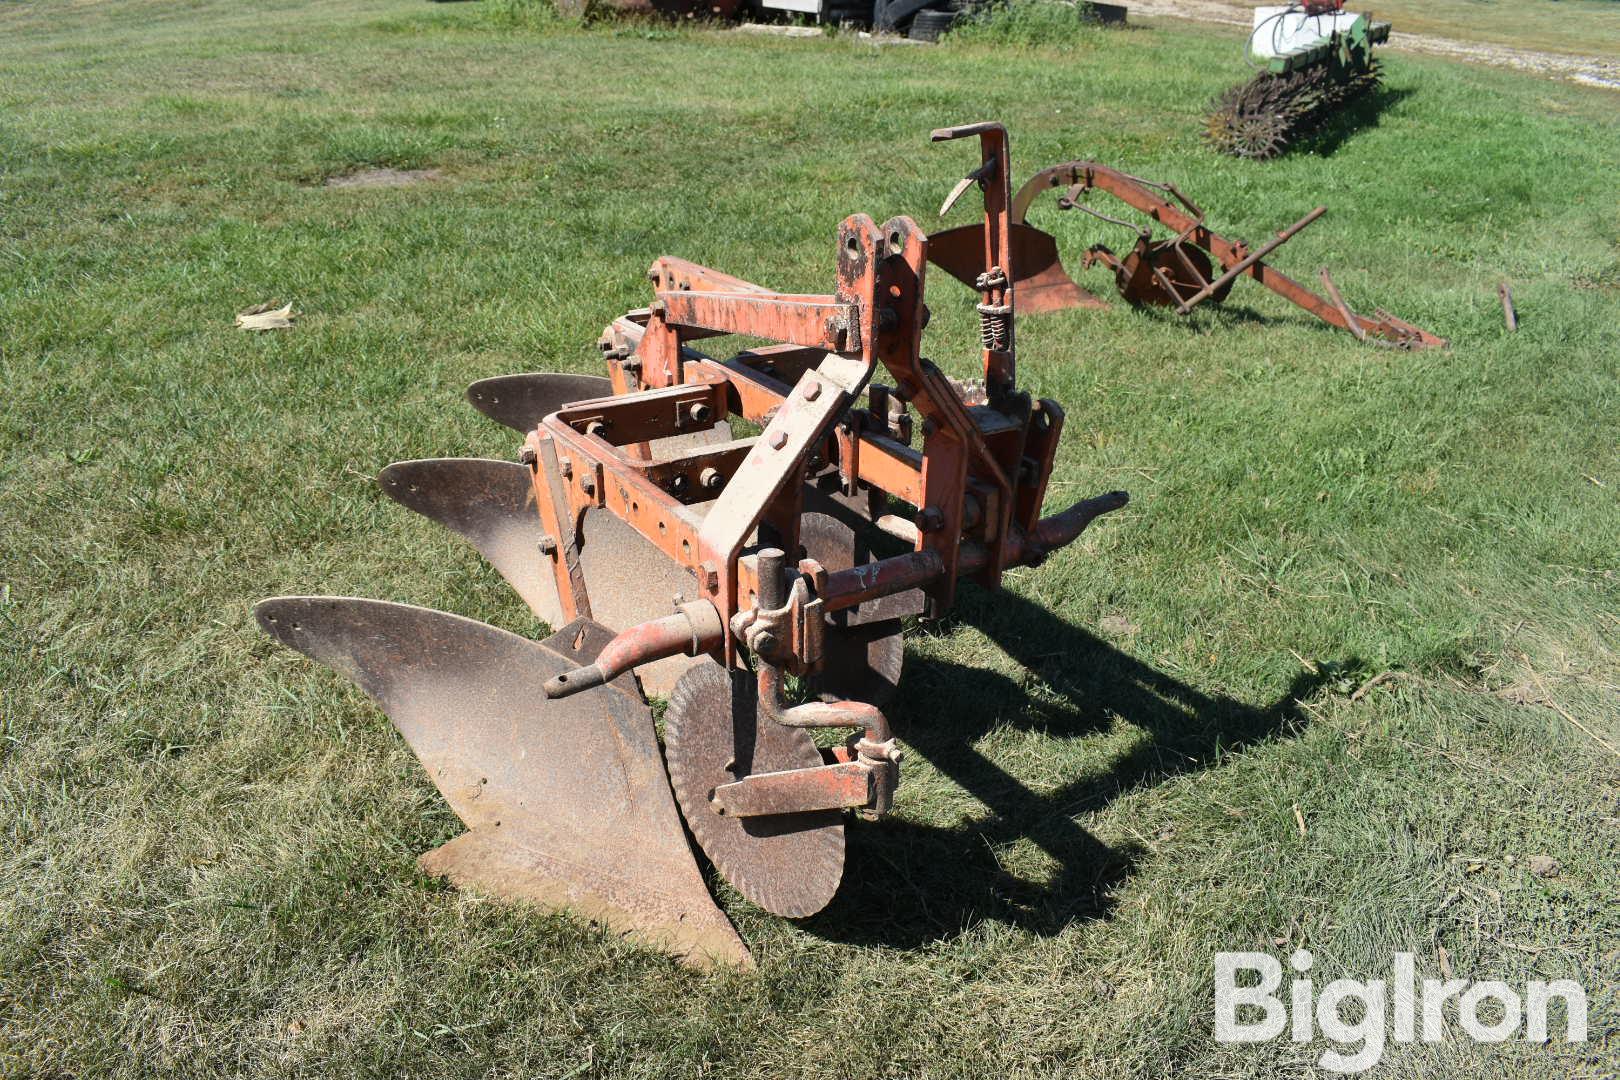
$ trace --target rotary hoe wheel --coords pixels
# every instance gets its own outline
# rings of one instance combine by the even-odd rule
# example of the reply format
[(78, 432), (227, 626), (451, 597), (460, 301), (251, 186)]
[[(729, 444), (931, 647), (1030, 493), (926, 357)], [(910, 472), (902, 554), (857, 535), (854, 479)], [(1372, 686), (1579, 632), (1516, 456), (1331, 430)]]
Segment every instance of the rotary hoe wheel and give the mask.
[(1255, 160), (1266, 160), (1280, 155), (1287, 149), (1296, 124), (1306, 107), (1304, 87), (1301, 81), (1291, 77), (1263, 74), (1240, 86), (1229, 89), (1215, 102), (1207, 119), (1206, 138), (1217, 149), (1230, 155)]
[(1222, 153), (1253, 160), (1264, 160), (1280, 156), (1307, 131), (1353, 101), (1375, 91), (1382, 80), (1378, 63), (1375, 59), (1362, 68), (1345, 68), (1319, 64), (1283, 74), (1261, 73), (1242, 85), (1227, 89), (1212, 105), (1206, 120), (1205, 140)]

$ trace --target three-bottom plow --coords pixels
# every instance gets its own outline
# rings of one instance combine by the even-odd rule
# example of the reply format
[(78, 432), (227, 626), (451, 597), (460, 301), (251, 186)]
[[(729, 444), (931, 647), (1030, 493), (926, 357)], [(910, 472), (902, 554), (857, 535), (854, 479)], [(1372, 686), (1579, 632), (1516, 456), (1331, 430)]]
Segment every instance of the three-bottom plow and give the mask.
[[(979, 138), (984, 214), (978, 287), (984, 390), (966, 395), (921, 354), (929, 238), (906, 216), (879, 225), (857, 214), (838, 227), (834, 292), (784, 295), (672, 257), (652, 265), (653, 304), (613, 321), (602, 338), (609, 378), (535, 373), (482, 381), (468, 391), (475, 407), (526, 436), (518, 462), (459, 459), (402, 462), (379, 477), (389, 496), (455, 531), (481, 551), (555, 634), (537, 642), (459, 616), (393, 603), (350, 598), (284, 597), (261, 602), (256, 617), (270, 635), (348, 676), (382, 705), (469, 831), (421, 858), (423, 869), (484, 893), (570, 909), (699, 964), (752, 962), (748, 951), (711, 898), (681, 828), (682, 817), (713, 866), (747, 898), (779, 916), (809, 917), (830, 902), (843, 875), (846, 812), (874, 818), (890, 810), (902, 755), (881, 709), (900, 679), (902, 619), (944, 614), (963, 578), (994, 589), (1006, 567), (1036, 564), (1128, 498), (1116, 491), (1040, 516), (1065, 414), (1057, 404), (1019, 391), (1015, 379), (1013, 230), (1006, 135), (999, 123), (936, 130), (933, 139)], [(727, 333), (775, 342), (718, 360), (695, 345)], [(669, 696), (661, 748), (643, 692)], [(850, 732), (843, 744), (824, 749), (811, 734), (818, 727)], [(802, 679), (810, 700), (795, 705), (783, 692), (787, 675)], [(733, 439), (729, 418), (760, 424), (760, 435)]]

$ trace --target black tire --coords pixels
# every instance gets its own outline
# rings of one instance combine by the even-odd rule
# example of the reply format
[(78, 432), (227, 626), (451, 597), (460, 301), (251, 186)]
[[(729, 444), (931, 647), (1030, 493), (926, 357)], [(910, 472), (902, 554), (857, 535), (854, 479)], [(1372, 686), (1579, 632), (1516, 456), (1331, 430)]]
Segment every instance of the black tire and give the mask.
[(924, 9), (917, 12), (908, 31), (908, 37), (914, 40), (929, 42), (936, 42), (956, 21), (959, 13), (955, 11), (945, 11), (933, 9)]

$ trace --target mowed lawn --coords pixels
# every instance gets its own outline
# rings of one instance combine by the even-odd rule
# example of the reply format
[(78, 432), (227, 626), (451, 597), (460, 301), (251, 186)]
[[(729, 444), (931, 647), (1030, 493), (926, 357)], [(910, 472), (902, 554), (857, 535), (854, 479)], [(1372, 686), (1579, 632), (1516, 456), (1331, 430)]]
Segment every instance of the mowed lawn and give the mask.
[[(655, 28), (501, 24), (485, 6), (399, 0), (158, 1), (0, 6), (0, 1076), (832, 1077), (1307, 1076), (1326, 1042), (1217, 1046), (1211, 998), (1217, 950), (1313, 951), (1315, 979), (1384, 977), (1400, 951), (1428, 978), (1580, 980), (1591, 999), (1588, 1043), (1471, 1042), (1388, 1047), (1380, 1077), (1611, 1076), (1620, 1068), (1620, 538), (1620, 96), (1539, 79), (1393, 55), (1384, 98), (1300, 153), (1265, 166), (1214, 157), (1198, 143), (1203, 104), (1246, 73), (1231, 35), (1163, 28), (1020, 42), (990, 32), (930, 49)], [(1021, 376), (1069, 412), (1051, 505), (1119, 487), (1134, 501), (995, 598), (969, 588), (949, 622), (908, 631), (906, 682), (890, 714), (909, 754), (894, 816), (852, 826), (849, 878), (828, 912), (794, 925), (717, 891), (760, 963), (757, 973), (702, 976), (565, 917), (485, 902), (422, 877), (413, 860), (458, 827), (381, 713), (346, 681), (259, 636), (249, 606), (276, 592), (336, 592), (428, 604), (536, 635), (525, 609), (469, 549), (381, 496), (371, 477), (393, 459), (462, 454), (511, 457), (516, 441), (462, 402), (468, 381), (518, 370), (597, 371), (596, 334), (617, 313), (646, 302), (645, 267), (675, 253), (787, 291), (830, 287), (836, 222), (853, 211), (927, 222), (975, 151), (927, 144), (930, 127), (992, 118), (1009, 124), (1016, 173), (1087, 155), (1184, 189), (1222, 231), (1258, 241), (1322, 202), (1331, 212), (1281, 251), (1277, 265), (1310, 282), (1324, 264), (1359, 310), (1384, 307), (1453, 341), (1449, 350), (1407, 354), (1364, 346), (1243, 281), (1226, 305), (1186, 320), (1118, 305), (1022, 321)], [(959, 375), (974, 363), (971, 296), (940, 274), (931, 293), (930, 355)], [(1087, 244), (1130, 237), (1045, 202), (1031, 220), (1056, 232), (1072, 269)], [(403, 188), (330, 188), (323, 180), (374, 166), (436, 170), (436, 179)], [(293, 329), (254, 336), (232, 329), (233, 313), (264, 301), (297, 306)], [(1523, 325), (1508, 335), (1494, 288), (1511, 283)]]

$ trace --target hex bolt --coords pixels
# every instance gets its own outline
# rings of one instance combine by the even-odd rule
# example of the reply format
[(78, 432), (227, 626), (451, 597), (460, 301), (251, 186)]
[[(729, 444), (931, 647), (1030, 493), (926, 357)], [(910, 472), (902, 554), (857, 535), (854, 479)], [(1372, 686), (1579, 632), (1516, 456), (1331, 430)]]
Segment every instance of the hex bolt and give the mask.
[(711, 406), (704, 402), (692, 402), (687, 409), (687, 414), (690, 420), (695, 423), (706, 423), (712, 418), (713, 412)]
[(585, 433), (589, 436), (601, 437), (605, 435), (608, 426), (602, 420), (592, 420), (585, 426)]
[(942, 511), (935, 507), (927, 507), (918, 514), (916, 524), (920, 531), (927, 533), (937, 532), (944, 527), (945, 521)]
[(679, 473), (670, 478), (669, 485), (669, 489), (674, 493), (678, 495), (685, 493), (690, 485), (690, 479), (685, 473)]
[(812, 379), (805, 384), (802, 390), (802, 397), (808, 401), (814, 401), (818, 399), (822, 392), (822, 386), (818, 380)]
[(786, 444), (788, 440), (787, 432), (778, 431), (771, 434), (767, 441), (771, 449), (778, 450), (782, 449)]
[(712, 491), (720, 490), (725, 481), (725, 477), (719, 470), (713, 467), (707, 467), (700, 472), (699, 483), (705, 490)]
[(537, 452), (532, 446), (524, 445), (520, 450), (518, 456), (519, 463), (532, 469), (534, 468), (537, 462)]
[(594, 496), (595, 492), (595, 485), (594, 480), (590, 477), (582, 477), (579, 483), (580, 488), (583, 493), (588, 496)]
[(764, 631), (754, 636), (752, 644), (753, 651), (768, 659), (778, 651), (779, 644), (776, 636), (768, 631)]
[(538, 542), (539, 551), (544, 555), (548, 557), (554, 555), (558, 547), (557, 539), (548, 535), (542, 535)]

